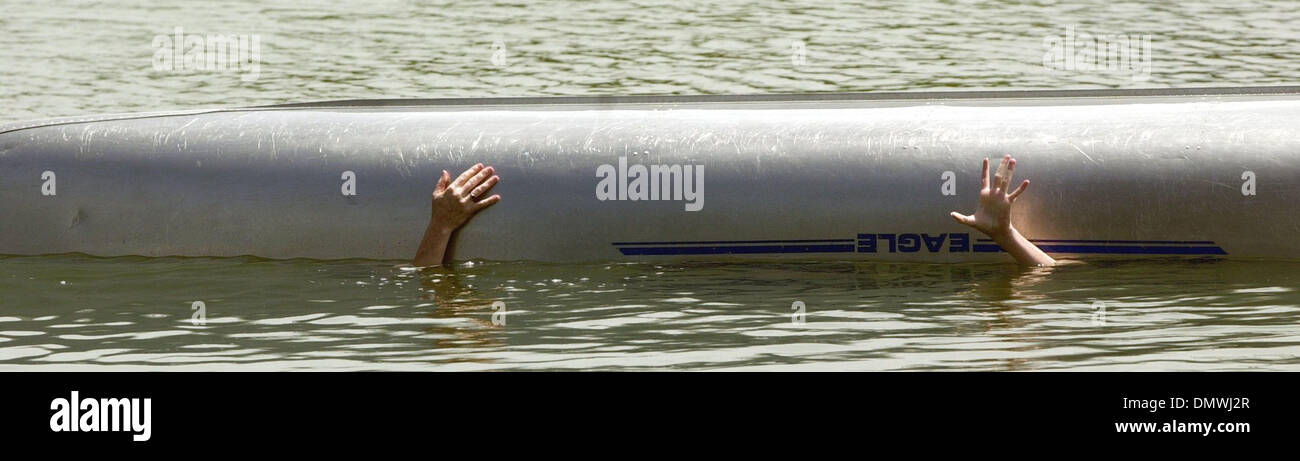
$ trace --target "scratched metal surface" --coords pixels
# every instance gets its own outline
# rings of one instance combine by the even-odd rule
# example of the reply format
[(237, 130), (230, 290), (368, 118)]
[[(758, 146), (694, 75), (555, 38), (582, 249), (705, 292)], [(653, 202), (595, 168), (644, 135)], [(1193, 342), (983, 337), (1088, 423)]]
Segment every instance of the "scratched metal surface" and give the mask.
[[(643, 258), (730, 259), (740, 257), (938, 261), (988, 260), (1004, 256), (941, 247), (906, 252), (881, 246), (873, 252), (734, 255), (627, 256), (614, 242), (856, 239), (862, 233), (943, 235), (969, 232), (946, 217), (949, 211), (975, 208), (979, 158), (1011, 153), (1022, 161), (1016, 176), (1034, 181), (1017, 212), (1036, 218), (1015, 225), (1034, 239), (1212, 242), (1233, 258), (1300, 258), (1300, 243), (1288, 238), (1298, 227), (1289, 211), (1300, 198), (1300, 102), (1291, 97), (1191, 98), (1109, 104), (1058, 102), (1003, 106), (912, 103), (820, 108), (722, 104), (645, 108), (527, 110), (353, 109), (254, 110), (52, 125), (0, 134), (0, 213), (6, 216), (0, 254), (82, 253), (97, 255), (162, 255), (401, 259), (410, 257), (428, 216), (428, 195), (441, 169), (457, 171), (480, 161), (496, 166), (503, 180), (496, 190), (504, 199), (461, 232), (455, 254), (458, 258), (553, 261), (613, 261)], [(595, 193), (599, 165), (617, 165), (620, 156), (632, 164), (702, 165), (705, 173), (702, 211), (686, 212), (683, 201), (599, 201)], [(41, 196), (42, 172), (57, 173), (57, 196)], [(1257, 174), (1257, 195), (1244, 196), (1240, 190), (1245, 170)], [(356, 196), (341, 194), (343, 171), (356, 173)], [(957, 196), (941, 193), (945, 171), (954, 171)]]

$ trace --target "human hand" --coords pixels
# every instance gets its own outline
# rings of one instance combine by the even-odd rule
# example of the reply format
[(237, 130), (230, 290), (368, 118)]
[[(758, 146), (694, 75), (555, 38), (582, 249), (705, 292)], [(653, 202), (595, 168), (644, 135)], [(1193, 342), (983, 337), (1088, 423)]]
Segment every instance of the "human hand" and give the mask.
[(430, 227), (449, 233), (459, 228), (480, 211), (498, 202), (502, 198), (498, 195), (481, 198), (499, 182), (500, 177), (496, 175), (493, 167), (479, 163), (462, 173), (453, 181), (447, 171), (443, 171), (432, 197)]
[(1027, 188), (1030, 182), (1026, 179), (1013, 191), (1008, 192), (1017, 161), (1008, 154), (1004, 156), (995, 176), (990, 180), (989, 173), (989, 161), (986, 157), (983, 161), (981, 177), (982, 181), (979, 205), (975, 213), (968, 216), (954, 211), (950, 214), (956, 221), (974, 228), (995, 239), (1009, 236), (1013, 230), (1011, 226), (1011, 208), (1015, 201)]
[(501, 196), (495, 195), (480, 199), (496, 185), (500, 179), (492, 166), (485, 167), (480, 162), (464, 172), (453, 181), (448, 172), (444, 169), (432, 195), (430, 220), (413, 261), (416, 266), (430, 266), (443, 264), (453, 233), (480, 211), (500, 201)]

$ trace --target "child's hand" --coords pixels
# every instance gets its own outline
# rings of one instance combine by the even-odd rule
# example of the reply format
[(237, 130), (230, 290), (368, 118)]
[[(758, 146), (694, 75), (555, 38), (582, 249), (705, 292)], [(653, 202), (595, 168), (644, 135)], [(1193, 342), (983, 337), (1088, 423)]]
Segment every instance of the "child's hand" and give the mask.
[(973, 215), (968, 216), (952, 211), (951, 216), (957, 221), (980, 231), (992, 238), (1001, 248), (1009, 253), (1020, 263), (1031, 265), (1054, 265), (1056, 261), (1019, 233), (1011, 224), (1011, 208), (1015, 201), (1028, 187), (1029, 181), (1024, 181), (1014, 191), (1008, 192), (1013, 175), (1016, 162), (1010, 155), (1005, 155), (995, 177), (989, 178), (989, 160), (984, 158), (981, 176), (982, 184), (979, 207)]
[(974, 228), (995, 239), (1011, 234), (1011, 205), (1028, 187), (1030, 181), (1026, 180), (1013, 191), (1007, 192), (1013, 176), (1016, 162), (1010, 155), (1005, 155), (994, 178), (989, 179), (989, 159), (984, 159), (981, 173), (982, 183), (979, 206), (974, 215), (966, 216), (954, 211), (950, 215), (959, 222)]

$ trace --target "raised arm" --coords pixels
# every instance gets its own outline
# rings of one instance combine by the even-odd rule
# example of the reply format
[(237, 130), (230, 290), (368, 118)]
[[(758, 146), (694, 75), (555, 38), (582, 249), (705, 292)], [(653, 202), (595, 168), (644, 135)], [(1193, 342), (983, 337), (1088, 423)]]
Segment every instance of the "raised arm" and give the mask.
[(957, 221), (980, 231), (990, 237), (1021, 264), (1043, 266), (1054, 265), (1056, 261), (1019, 233), (1011, 224), (1011, 208), (1015, 201), (1027, 188), (1030, 182), (1026, 179), (1014, 191), (1008, 192), (1014, 172), (1016, 161), (1009, 155), (1005, 155), (994, 178), (989, 178), (989, 159), (984, 159), (981, 173), (982, 183), (979, 206), (974, 215), (967, 216), (954, 211), (950, 215)]
[(444, 264), (447, 249), (456, 231), (478, 212), (499, 201), (501, 197), (496, 195), (481, 199), (500, 179), (491, 166), (485, 167), (480, 163), (467, 170), (452, 181), (448, 172), (444, 170), (432, 195), (431, 217), (413, 262), (417, 266), (431, 266)]

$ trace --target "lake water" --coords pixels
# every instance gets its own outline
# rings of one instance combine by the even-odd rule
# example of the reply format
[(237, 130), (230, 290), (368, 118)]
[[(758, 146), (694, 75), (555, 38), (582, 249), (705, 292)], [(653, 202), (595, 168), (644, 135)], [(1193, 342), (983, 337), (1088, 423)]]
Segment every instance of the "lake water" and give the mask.
[[(478, 261), (448, 270), (414, 270), (397, 261), (277, 261), (248, 258), (100, 258), (60, 255), (35, 257), (0, 256), (0, 369), (287, 370), (676, 369), (880, 370), (1300, 370), (1300, 262), (1244, 262), (1211, 260), (1113, 261), (1031, 270), (1010, 264), (964, 265), (813, 263), (564, 265)], [(1290, 2), (1153, 2), (1147, 5), (1113, 5), (1108, 2), (887, 1), (871, 2), (429, 2), (379, 0), (364, 2), (139, 2), (8, 2), (0, 22), (0, 121), (72, 115), (362, 98), (635, 94), (716, 94), (949, 89), (1110, 88), (1292, 84), (1300, 80), (1300, 9)], [(167, 72), (153, 69), (154, 38), (179, 28), (194, 34), (257, 34), (261, 49), (257, 78), (245, 82), (237, 72)], [(1045, 38), (1077, 34), (1151, 36), (1150, 66), (1140, 80), (1132, 72), (1063, 70), (1044, 67)]]

